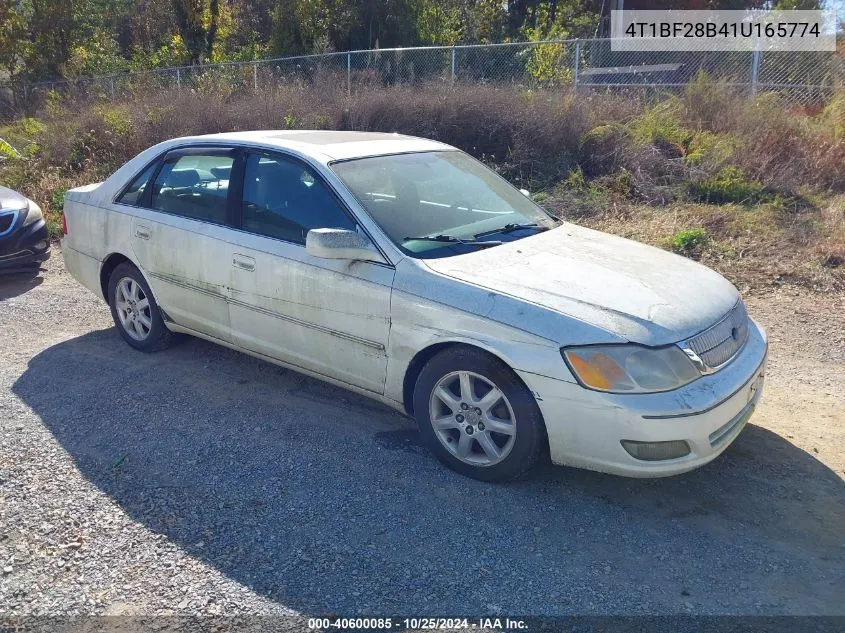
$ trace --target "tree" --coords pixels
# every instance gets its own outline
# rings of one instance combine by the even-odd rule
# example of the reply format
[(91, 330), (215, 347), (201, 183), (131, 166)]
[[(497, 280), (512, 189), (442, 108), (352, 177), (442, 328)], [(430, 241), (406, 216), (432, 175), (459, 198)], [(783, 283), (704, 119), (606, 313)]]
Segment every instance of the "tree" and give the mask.
[(429, 0), (421, 0), (417, 20), (417, 33), (420, 40), (423, 44), (448, 45), (456, 43), (460, 38), (460, 2)]
[(500, 42), (508, 39), (508, 15), (505, 4), (499, 0), (469, 0), (463, 12), (465, 16), (463, 21), (465, 25), (464, 41), (470, 43), (485, 43)]
[(220, 0), (173, 0), (173, 5), (176, 23), (189, 54), (191, 65), (199, 65), (212, 58), (217, 35), (220, 12)]
[(173, 0), (136, 0), (131, 3), (126, 12), (121, 18), (117, 27), (117, 34), (121, 49), (126, 56), (131, 56), (137, 52), (152, 53), (162, 46), (167, 45), (178, 30), (176, 25), (173, 4)]
[(16, 0), (0, 0), (0, 67), (8, 73), (10, 79), (15, 79), (22, 66), (26, 51), (26, 44), (27, 28), (25, 20), (18, 9)]
[[(194, 65), (230, 59), (258, 59), (268, 54), (291, 55), (338, 50), (402, 47), (420, 44), (449, 45), (453, 44), (593, 37), (600, 17), (618, 4), (613, 0), (0, 0), (0, 72), (35, 80), (189, 63)], [(728, 8), (760, 6), (816, 8), (820, 0), (625, 0), (625, 9), (666, 8)]]
[(508, 28), (511, 33), (516, 33), (525, 26), (528, 21), (529, 14), (531, 10), (536, 4), (536, 0), (511, 0), (506, 3), (508, 18)]
[(820, 0), (775, 0), (773, 4), (773, 9), (784, 10), (818, 10), (822, 9)]
[(29, 18), (29, 36), (30, 44), (27, 51), (26, 72), (32, 79), (52, 78), (62, 75), (71, 51), (74, 7), (77, 3), (72, 0), (31, 0), (31, 14)]
[(310, 42), (304, 27), (307, 23), (312, 22), (316, 17), (310, 10), (313, 4), (299, 0), (278, 0), (272, 14), (272, 48), (277, 55), (295, 55), (310, 52)]
[(350, 34), (350, 43), (352, 48), (365, 48), (409, 46), (417, 44), (416, 13), (415, 0), (356, 0), (358, 19), (355, 27)]
[(232, 17), (232, 27), (227, 39), (227, 48), (233, 56), (239, 59), (258, 59), (267, 56), (272, 49), (271, 44), (274, 23), (273, 15), (276, 2), (272, 0), (229, 0), (227, 5)]

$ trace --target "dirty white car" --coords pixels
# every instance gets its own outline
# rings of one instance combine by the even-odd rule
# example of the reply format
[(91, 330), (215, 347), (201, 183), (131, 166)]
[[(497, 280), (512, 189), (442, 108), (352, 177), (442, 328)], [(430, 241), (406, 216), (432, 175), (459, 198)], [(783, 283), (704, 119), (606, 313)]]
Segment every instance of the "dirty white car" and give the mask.
[(184, 332), (228, 346), (378, 399), (417, 418), (422, 436), (439, 459), (460, 473), (486, 480), (509, 479), (529, 469), (548, 451), (552, 462), (630, 476), (662, 476), (687, 471), (714, 459), (738, 436), (760, 398), (767, 350), (765, 334), (747, 315), (738, 291), (718, 274), (691, 261), (654, 248), (556, 220), (520, 192), (468, 155), (441, 143), (401, 135), (319, 131), (264, 131), (174, 139), (144, 151), (104, 182), (68, 191), (62, 252), (69, 270), (79, 281), (108, 302), (119, 332), (129, 345), (141, 351), (160, 350)]

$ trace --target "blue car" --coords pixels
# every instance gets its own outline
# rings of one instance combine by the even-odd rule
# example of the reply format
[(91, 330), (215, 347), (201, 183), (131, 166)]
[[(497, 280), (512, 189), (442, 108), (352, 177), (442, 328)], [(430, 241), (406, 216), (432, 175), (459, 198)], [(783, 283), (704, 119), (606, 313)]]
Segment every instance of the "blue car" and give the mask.
[(0, 274), (9, 273), (33, 272), (38, 270), (42, 262), (46, 261), (50, 255), (50, 244), (47, 227), (40, 207), (33, 201), (13, 190), (0, 186)]

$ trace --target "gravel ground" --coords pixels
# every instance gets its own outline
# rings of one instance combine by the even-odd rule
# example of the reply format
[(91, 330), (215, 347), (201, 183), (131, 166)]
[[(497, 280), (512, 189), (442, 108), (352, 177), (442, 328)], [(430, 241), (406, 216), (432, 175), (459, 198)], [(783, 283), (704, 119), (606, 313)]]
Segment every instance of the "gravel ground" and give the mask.
[(845, 298), (782, 291), (749, 301), (751, 312), (769, 328), (772, 341), (771, 368), (761, 408), (735, 444), (715, 462), (689, 475), (659, 480), (630, 480), (566, 468), (543, 467), (526, 481), (492, 486), (451, 474), (422, 448), (412, 422), (366, 399), (197, 339), (156, 355), (135, 353), (119, 339), (104, 304), (74, 282), (64, 269), (57, 249), (41, 282), (4, 282), (0, 295), (0, 615), (121, 614), (483, 615), (502, 614), (845, 614), (845, 404)]

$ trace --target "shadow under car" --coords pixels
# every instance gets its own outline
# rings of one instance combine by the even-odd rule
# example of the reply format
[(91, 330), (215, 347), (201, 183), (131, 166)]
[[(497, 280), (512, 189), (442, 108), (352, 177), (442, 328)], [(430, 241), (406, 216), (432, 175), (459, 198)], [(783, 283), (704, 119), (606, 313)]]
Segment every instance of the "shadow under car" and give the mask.
[[(447, 471), (422, 447), (414, 423), (379, 404), (326, 384), (196, 339), (156, 355), (132, 352), (113, 329), (92, 332), (53, 346), (34, 356), (12, 391), (37, 414), (85, 478), (116, 501), (129, 516), (250, 589), (306, 614), (402, 613), (407, 615), (472, 614), (666, 613), (682, 611), (691, 599), (700, 612), (755, 613), (777, 598), (835, 612), (842, 579), (821, 576), (819, 569), (843, 569), (842, 528), (845, 524), (845, 485), (837, 474), (778, 435), (751, 423), (725, 455), (698, 471), (669, 479), (633, 480), (548, 465), (515, 483), (493, 486)], [(780, 586), (765, 582), (774, 573), (788, 576)]]

